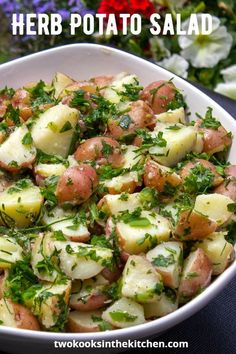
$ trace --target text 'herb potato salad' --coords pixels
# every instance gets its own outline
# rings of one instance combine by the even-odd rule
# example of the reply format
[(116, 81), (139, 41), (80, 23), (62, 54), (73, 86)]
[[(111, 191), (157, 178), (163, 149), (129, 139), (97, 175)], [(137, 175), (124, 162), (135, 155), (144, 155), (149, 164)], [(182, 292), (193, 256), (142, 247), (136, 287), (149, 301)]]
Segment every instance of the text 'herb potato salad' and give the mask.
[(227, 153), (231, 146), (232, 136), (215, 117), (210, 106), (203, 117), (193, 111), (195, 121), (187, 122), (188, 110), (183, 95), (172, 81), (156, 81), (143, 88), (135, 75), (121, 73), (115, 76), (100, 76), (84, 81), (76, 81), (58, 72), (50, 85), (42, 81), (27, 84), (21, 89), (3, 88), (0, 92), (0, 325), (35, 330), (62, 332), (90, 332), (112, 330), (142, 324), (172, 312), (202, 292), (216, 276), (222, 273), (234, 258), (236, 195), (236, 167), (227, 162)]

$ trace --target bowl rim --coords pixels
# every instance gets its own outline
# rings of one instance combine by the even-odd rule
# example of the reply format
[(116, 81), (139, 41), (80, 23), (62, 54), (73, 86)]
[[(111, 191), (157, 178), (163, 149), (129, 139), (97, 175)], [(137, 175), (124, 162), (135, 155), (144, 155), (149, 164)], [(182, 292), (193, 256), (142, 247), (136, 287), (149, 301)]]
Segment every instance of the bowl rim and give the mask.
[[(0, 335), (14, 336), (14, 338), (29, 338), (42, 342), (46, 342), (54, 340), (95, 340), (93, 341), (110, 340), (113, 336), (117, 339), (132, 339), (145, 337), (160, 333), (178, 324), (197, 312), (205, 306), (232, 280), (236, 273), (236, 260), (234, 260), (231, 265), (210, 284), (203, 292), (193, 299), (173, 312), (165, 316), (149, 322), (142, 324), (125, 328), (102, 332), (82, 333), (52, 332), (36, 331), (0, 326)], [(137, 56), (109, 46), (89, 43), (76, 43), (45, 50), (16, 59), (0, 65), (0, 70), (9, 68), (15, 64), (23, 62), (31, 59), (49, 54), (56, 54), (62, 51), (72, 48), (76, 48), (84, 50), (101, 50), (109, 53), (113, 53), (122, 56), (127, 59), (131, 57), (135, 59), (137, 64), (145, 62), (148, 66), (156, 69), (161, 73), (170, 74), (178, 83), (182, 83), (185, 87), (187, 92), (188, 89), (196, 92), (198, 96), (207, 98), (210, 106), (212, 104), (220, 110), (231, 124), (236, 126), (236, 121), (227, 111), (211, 98), (187, 81), (163, 68), (149, 61)]]

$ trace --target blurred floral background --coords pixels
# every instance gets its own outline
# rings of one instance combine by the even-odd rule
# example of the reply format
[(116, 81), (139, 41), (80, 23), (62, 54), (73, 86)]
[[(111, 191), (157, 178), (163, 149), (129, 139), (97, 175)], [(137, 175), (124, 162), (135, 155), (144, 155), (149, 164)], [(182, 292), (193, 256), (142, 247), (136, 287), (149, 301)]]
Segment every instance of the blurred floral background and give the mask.
[[(127, 1), (105, 0), (29, 0), (0, 0), (0, 63), (34, 52), (64, 44), (83, 42), (99, 43), (116, 47), (149, 59), (182, 77), (196, 82), (236, 100), (236, 0), (207, 0), (203, 1), (193, 0), (131, 0)], [(80, 13), (82, 16), (87, 13), (117, 13), (140, 13), (143, 18), (143, 29), (140, 36), (135, 36), (130, 33), (124, 37), (121, 33), (117, 36), (99, 36), (97, 32), (90, 36), (85, 36), (80, 29), (75, 36), (70, 36), (68, 26), (71, 12)], [(199, 14), (197, 21), (201, 21), (201, 13), (210, 13), (213, 17), (213, 24), (214, 30), (211, 35), (186, 36), (182, 35), (177, 36), (151, 36), (149, 29), (150, 25), (149, 16), (156, 12), (160, 13), (163, 20), (166, 13), (171, 13), (175, 22), (176, 13), (180, 13), (184, 22), (183, 28), (188, 26), (189, 16), (193, 13)], [(63, 19), (63, 34), (59, 36), (40, 36), (36, 38), (31, 36), (12, 37), (10, 26), (12, 13), (33, 13), (60, 13)]]

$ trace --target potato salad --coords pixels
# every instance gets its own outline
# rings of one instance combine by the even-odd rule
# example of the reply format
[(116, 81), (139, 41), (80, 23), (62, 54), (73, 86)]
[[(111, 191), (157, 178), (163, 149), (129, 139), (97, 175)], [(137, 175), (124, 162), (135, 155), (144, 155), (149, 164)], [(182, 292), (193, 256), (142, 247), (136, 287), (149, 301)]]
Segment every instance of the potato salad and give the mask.
[(94, 332), (120, 329), (146, 323), (171, 313), (201, 293), (234, 259), (236, 195), (236, 167), (227, 162), (227, 155), (232, 142), (232, 135), (219, 121), (211, 107), (206, 108), (204, 114), (189, 111), (183, 94), (171, 78), (168, 82), (158, 79), (144, 88), (136, 75), (124, 73), (108, 76), (99, 76), (86, 80), (75, 80), (62, 73), (56, 73), (51, 83), (42, 81), (27, 83), (17, 90), (7, 87), (0, 89), (0, 325), (30, 330), (64, 332)]

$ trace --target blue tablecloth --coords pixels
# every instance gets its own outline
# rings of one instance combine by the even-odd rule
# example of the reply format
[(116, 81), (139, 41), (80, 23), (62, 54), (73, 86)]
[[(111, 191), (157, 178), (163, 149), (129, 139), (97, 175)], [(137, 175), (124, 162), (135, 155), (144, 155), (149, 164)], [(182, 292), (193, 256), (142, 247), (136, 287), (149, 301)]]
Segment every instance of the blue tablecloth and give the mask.
[[(190, 344), (188, 349), (173, 349), (169, 351), (171, 353), (181, 353), (202, 354), (236, 354), (236, 277), (219, 296), (207, 306), (195, 315), (173, 328), (164, 334), (152, 340), (163, 341), (186, 341)], [(201, 89), (207, 93), (211, 97), (220, 104), (236, 119), (236, 102), (217, 94), (196, 85)], [(143, 354), (167, 352), (169, 350), (156, 349), (146, 349)], [(68, 354), (77, 351), (68, 350)], [(134, 352), (130, 350), (125, 352), (129, 354)]]

